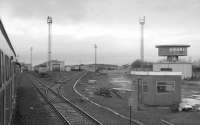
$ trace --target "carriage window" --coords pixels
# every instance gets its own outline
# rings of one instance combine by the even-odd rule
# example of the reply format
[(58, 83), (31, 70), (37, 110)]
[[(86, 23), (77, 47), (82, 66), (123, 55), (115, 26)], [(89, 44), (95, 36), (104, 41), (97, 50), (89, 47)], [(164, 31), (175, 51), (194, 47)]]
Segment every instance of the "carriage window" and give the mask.
[(157, 81), (157, 92), (160, 93), (168, 93), (174, 91), (175, 91), (175, 81)]
[(5, 56), (5, 70), (6, 74), (5, 72), (6, 76), (5, 79), (6, 77), (6, 82), (7, 80), (7, 67), (8, 67), (7, 63), (8, 65), (7, 60), (7, 56)]
[(6, 80), (6, 59), (4, 54), (3, 57), (3, 84)]
[(9, 60), (8, 56), (6, 56), (6, 80), (9, 80), (9, 66), (10, 68)]
[(9, 80), (9, 59), (7, 55), (7, 80)]
[(9, 58), (8, 62), (9, 60), (9, 79), (11, 76), (11, 58)]
[(5, 56), (5, 62), (6, 68), (5, 66), (6, 70), (5, 69), (6, 72), (6, 82), (8, 79), (8, 58), (9, 57)]
[(12, 60), (10, 58), (10, 76), (12, 76)]
[(2, 83), (4, 83), (5, 77), (5, 70), (4, 63), (5, 65), (4, 59), (5, 61), (4, 57), (4, 54), (2, 52)]
[(0, 89), (2, 86), (2, 78), (1, 80), (2, 76), (2, 54), (0, 50)]

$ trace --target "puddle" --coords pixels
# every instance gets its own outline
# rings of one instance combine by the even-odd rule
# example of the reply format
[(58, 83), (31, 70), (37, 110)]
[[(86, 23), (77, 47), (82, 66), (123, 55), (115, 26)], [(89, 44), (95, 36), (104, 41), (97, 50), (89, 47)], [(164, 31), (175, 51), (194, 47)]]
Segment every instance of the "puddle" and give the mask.
[(182, 101), (183, 103), (191, 105), (191, 106), (200, 105), (200, 100), (191, 98), (183, 98)]
[(131, 87), (132, 82), (124, 77), (123, 76), (119, 76), (119, 77), (110, 78), (110, 82), (114, 87), (115, 88), (126, 89), (130, 89)]
[(190, 98), (198, 100), (200, 100), (200, 95), (193, 95), (188, 98)]
[[(199, 81), (197, 82), (190, 82), (186, 81), (188, 82), (184, 84), (183, 83), (181, 92), (182, 96), (181, 94), (182, 98), (182, 102), (189, 105), (193, 106), (198, 105), (200, 105), (200, 86), (199, 82), (200, 83)], [(190, 84), (192, 83), (192, 85)]]
[(191, 90), (187, 96), (185, 94), (185, 98), (183, 94), (182, 97), (183, 95), (182, 102), (183, 103), (193, 106), (200, 105), (200, 96), (199, 92), (195, 91), (192, 90), (192, 92)]

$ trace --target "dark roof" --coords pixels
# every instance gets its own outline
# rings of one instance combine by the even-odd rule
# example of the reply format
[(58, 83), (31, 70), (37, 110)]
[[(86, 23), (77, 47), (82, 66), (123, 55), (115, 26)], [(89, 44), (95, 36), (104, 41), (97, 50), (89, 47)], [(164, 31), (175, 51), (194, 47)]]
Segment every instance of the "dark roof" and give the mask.
[(8, 37), (2, 22), (0, 18), (0, 29), (6, 40), (9, 46), (13, 52), (16, 57), (16, 54), (12, 45), (10, 41), (9, 37)]
[(172, 44), (170, 45), (156, 45), (156, 48), (167, 47), (190, 47), (190, 45), (178, 44)]

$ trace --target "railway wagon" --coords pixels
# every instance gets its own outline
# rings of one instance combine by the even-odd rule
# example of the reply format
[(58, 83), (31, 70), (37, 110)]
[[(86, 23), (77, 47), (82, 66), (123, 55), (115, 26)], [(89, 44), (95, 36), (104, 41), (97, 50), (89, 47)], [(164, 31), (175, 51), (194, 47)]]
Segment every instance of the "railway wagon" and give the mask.
[(15, 80), (16, 54), (12, 45), (8, 37), (2, 22), (0, 18), (0, 125), (10, 125), (12, 120), (12, 117), (14, 113), (16, 93), (15, 91), (16, 89)]

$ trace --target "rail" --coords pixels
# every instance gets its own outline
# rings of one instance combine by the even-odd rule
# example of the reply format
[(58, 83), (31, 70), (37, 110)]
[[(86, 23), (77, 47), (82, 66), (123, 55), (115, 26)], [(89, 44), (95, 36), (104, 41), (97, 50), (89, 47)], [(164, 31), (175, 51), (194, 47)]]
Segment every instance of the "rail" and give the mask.
[(60, 119), (62, 119), (67, 125), (71, 125), (69, 121), (59, 112), (56, 108), (46, 97), (36, 85), (32, 82), (32, 84), (34, 87), (34, 89), (35, 87), (38, 92), (43, 98), (51, 107), (53, 109)]
[(176, 125), (172, 123), (170, 123), (170, 122), (163, 119), (161, 121), (161, 125)]
[[(38, 83), (49, 91), (60, 99), (62, 100), (67, 104), (68, 104), (81, 114), (82, 114), (82, 116), (86, 117), (87, 120), (89, 121), (89, 120), (93, 123), (99, 125), (104, 125), (90, 115), (84, 111), (76, 105), (74, 104), (69, 100), (62, 95), (61, 95), (58, 93), (57, 93), (46, 85), (40, 80), (34, 77), (37, 82)], [(59, 111), (58, 110), (52, 103), (48, 101), (53, 108), (61, 118), (67, 122), (67, 124), (72, 125), (70, 122), (70, 120), (67, 120), (66, 116), (64, 115), (66, 114), (62, 115), (64, 114)], [(42, 93), (38, 87), (38, 86), (35, 85), (35, 86), (40, 92), (46, 100), (48, 100), (46, 96)]]
[[(80, 93), (76, 88), (76, 87), (80, 80), (88, 74), (88, 72), (86, 72), (77, 80), (76, 80), (75, 84), (73, 86), (73, 91), (74, 91), (80, 96), (84, 99), (89, 101), (91, 103), (101, 108), (111, 112), (112, 113), (124, 119), (129, 120), (130, 120), (130, 119), (130, 118), (127, 117), (117, 112), (110, 108), (97, 103), (91, 100), (85, 96)], [(131, 122), (132, 122), (138, 125), (146, 125), (140, 121), (135, 119), (131, 119), (131, 120)]]

